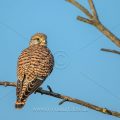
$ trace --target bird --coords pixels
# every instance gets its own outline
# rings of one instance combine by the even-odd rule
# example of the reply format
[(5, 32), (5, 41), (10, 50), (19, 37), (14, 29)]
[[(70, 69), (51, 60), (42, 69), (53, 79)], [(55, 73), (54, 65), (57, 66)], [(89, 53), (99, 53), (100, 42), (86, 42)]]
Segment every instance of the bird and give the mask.
[(45, 80), (51, 73), (53, 69), (54, 65), (54, 57), (51, 52), (49, 48), (47, 46), (47, 35), (43, 33), (35, 33), (31, 38), (29, 43), (29, 47), (23, 50), (18, 58), (17, 67), (17, 78), (16, 93), (16, 97), (15, 108), (18, 109), (22, 109), (26, 103), (26, 102), (30, 95), (36, 91), (42, 84)]

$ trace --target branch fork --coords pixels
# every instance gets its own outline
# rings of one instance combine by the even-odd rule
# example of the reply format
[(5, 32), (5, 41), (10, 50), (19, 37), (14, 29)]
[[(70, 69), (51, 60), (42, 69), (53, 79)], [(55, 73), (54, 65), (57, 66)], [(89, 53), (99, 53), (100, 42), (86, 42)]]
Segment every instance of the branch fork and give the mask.
[(85, 18), (81, 16), (77, 16), (77, 20), (82, 21), (82, 22), (90, 24), (94, 26), (107, 37), (108, 37), (110, 41), (114, 43), (116, 46), (120, 47), (120, 39), (117, 37), (111, 32), (101, 23), (99, 19), (98, 14), (94, 5), (93, 0), (88, 0), (89, 5), (91, 10), (91, 13), (82, 5), (75, 0), (65, 0), (70, 3), (76, 7), (81, 11), (88, 17), (86, 18)]

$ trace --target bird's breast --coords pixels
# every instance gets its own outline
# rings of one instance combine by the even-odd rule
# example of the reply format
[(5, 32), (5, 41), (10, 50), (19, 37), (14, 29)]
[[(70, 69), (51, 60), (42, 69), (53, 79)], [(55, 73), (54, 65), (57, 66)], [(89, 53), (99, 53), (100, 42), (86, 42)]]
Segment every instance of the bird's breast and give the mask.
[(31, 46), (23, 51), (20, 56), (18, 62), (18, 74), (19, 76), (21, 72), (22, 74), (20, 75), (24, 76), (22, 75), (24, 71), (24, 75), (25, 74), (29, 76), (31, 75), (32, 77), (32, 75), (35, 76), (35, 75), (41, 77), (47, 77), (51, 72), (53, 68), (54, 64), (54, 60), (53, 56), (48, 48), (43, 46), (38, 45), (34, 45), (32, 46)]

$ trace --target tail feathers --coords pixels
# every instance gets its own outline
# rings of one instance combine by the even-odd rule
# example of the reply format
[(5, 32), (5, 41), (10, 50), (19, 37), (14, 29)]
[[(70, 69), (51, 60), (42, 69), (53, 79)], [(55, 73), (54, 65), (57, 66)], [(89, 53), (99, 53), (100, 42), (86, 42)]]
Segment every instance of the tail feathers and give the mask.
[(22, 109), (24, 107), (25, 103), (25, 101), (16, 101), (15, 106), (16, 109)]

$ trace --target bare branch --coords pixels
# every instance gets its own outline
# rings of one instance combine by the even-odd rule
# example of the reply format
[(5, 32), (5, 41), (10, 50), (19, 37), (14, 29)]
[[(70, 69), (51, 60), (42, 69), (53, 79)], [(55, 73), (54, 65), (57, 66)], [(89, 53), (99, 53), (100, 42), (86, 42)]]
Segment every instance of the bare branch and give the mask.
[(77, 20), (90, 24), (94, 24), (94, 22), (93, 21), (80, 16), (79, 17), (78, 15)]
[(120, 47), (120, 39), (116, 36), (103, 25), (99, 22), (95, 25), (98, 30), (102, 32), (105, 36), (109, 38), (109, 40), (115, 44), (116, 46)]
[(69, 100), (64, 99), (58, 103), (60, 104), (58, 105), (61, 105), (67, 101)]
[(94, 4), (92, 0), (88, 0), (90, 7), (92, 11), (93, 15), (95, 18), (95, 19), (99, 20), (98, 17), (97, 12), (95, 8)]
[(101, 51), (114, 53), (115, 54), (119, 54), (120, 56), (120, 51), (114, 50), (103, 48), (102, 47)]
[[(103, 108), (92, 104), (84, 101), (82, 100), (81, 100), (67, 96), (51, 91), (53, 92), (50, 91), (53, 89), (49, 90), (44, 90), (40, 88), (39, 87), (36, 91), (36, 93), (39, 93), (43, 95), (43, 94), (57, 98), (62, 99), (62, 101), (58, 104), (62, 104), (67, 101), (68, 102), (70, 102), (84, 106), (97, 111), (102, 113), (114, 116), (120, 118), (120, 113), (118, 112), (112, 111), (106, 108)], [(0, 85), (7, 86), (9, 86), (16, 87), (16, 83), (14, 82), (0, 82)]]
[(48, 85), (47, 87), (50, 92), (53, 92), (52, 88)]
[(0, 82), (0, 85), (7, 87), (7, 86), (11, 86), (16, 87), (16, 82), (11, 82), (3, 81), (5, 82)]
[(81, 4), (74, 0), (65, 0), (67, 1), (74, 5), (75, 6), (79, 9), (91, 19), (93, 18), (93, 17), (89, 11), (83, 6)]
[(114, 43), (116, 46), (120, 47), (120, 39), (116, 36), (108, 29), (101, 23), (98, 17), (94, 4), (92, 0), (88, 0), (90, 7), (92, 11), (93, 15), (91, 14), (90, 13), (87, 9), (75, 0), (67, 0), (68, 2), (75, 6), (79, 9), (89, 17), (89, 19), (84, 18), (80, 16), (77, 17), (78, 20), (92, 25), (94, 26), (107, 37), (108, 37), (110, 41)]

